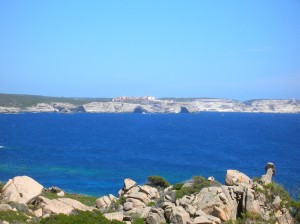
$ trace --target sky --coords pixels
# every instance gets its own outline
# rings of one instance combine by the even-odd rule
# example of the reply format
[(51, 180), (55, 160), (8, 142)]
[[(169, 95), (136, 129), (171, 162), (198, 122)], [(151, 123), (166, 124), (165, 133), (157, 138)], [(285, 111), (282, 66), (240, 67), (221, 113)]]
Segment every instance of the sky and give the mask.
[(18, 0), (10, 1), (0, 0), (0, 93), (32, 94), (37, 95), (73, 97), (106, 97), (151, 95), (157, 97), (210, 97), (242, 100), (255, 99), (281, 99), (300, 98), (300, 0), (248, 0), (242, 1), (190, 0), (186, 1), (172, 0), (103, 0), (99, 1), (57, 0)]

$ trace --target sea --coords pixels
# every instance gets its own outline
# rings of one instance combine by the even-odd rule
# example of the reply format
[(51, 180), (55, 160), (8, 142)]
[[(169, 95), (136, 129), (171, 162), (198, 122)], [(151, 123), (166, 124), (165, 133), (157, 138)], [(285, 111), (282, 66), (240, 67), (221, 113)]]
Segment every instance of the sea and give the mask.
[(265, 166), (267, 162), (273, 162), (276, 167), (275, 181), (279, 182), (293, 194), (300, 193), (300, 114), (235, 113), (204, 112), (195, 114), (94, 114), (86, 113), (68, 114), (46, 113), (0, 114), (0, 181), (5, 181), (18, 175), (28, 175), (46, 187), (57, 186), (67, 192), (97, 196), (105, 195), (110, 193), (117, 195), (118, 190), (122, 188), (124, 178), (131, 178), (139, 184), (146, 184), (148, 176), (155, 175), (162, 176), (172, 184), (189, 180), (194, 176), (214, 177), (217, 181), (224, 183), (227, 168), (241, 171), (251, 177), (259, 177), (265, 173)]

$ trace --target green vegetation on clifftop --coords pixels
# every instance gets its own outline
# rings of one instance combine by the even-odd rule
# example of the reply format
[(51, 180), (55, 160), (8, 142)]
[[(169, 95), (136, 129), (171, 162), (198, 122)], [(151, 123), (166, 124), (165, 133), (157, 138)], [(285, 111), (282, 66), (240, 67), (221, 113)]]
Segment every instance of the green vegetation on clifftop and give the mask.
[(78, 98), (72, 97), (74, 98), (68, 97), (53, 97), (43, 96), (33, 95), (13, 94), (1, 94), (0, 92), (0, 106), (7, 107), (18, 107), (23, 108), (36, 105), (36, 104), (41, 103), (51, 103), (55, 102), (68, 103), (76, 105), (80, 105), (92, 102), (107, 102), (112, 100), (112, 98)]

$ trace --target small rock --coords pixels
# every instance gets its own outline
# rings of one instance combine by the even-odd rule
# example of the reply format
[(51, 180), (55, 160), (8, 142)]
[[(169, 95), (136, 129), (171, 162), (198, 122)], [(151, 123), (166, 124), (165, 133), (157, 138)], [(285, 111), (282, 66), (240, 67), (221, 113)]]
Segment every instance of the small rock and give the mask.
[(56, 193), (56, 194), (62, 191), (60, 188), (53, 186), (49, 188), (48, 191), (53, 192), (51, 193)]
[(170, 223), (179, 224), (186, 224), (190, 218), (189, 214), (185, 211), (183, 207), (179, 206), (180, 207), (175, 207), (172, 212), (170, 219)]
[(280, 206), (281, 200), (279, 196), (276, 196), (273, 202), (272, 201), (272, 205), (275, 206), (273, 207), (277, 209), (281, 207)]
[(253, 181), (246, 175), (236, 170), (227, 170), (226, 177), (225, 181), (226, 185), (230, 186), (234, 186), (237, 185), (242, 184), (242, 183), (247, 185), (248, 187), (252, 188), (253, 184)]
[(114, 195), (110, 194), (108, 195), (110, 196), (108, 196), (111, 202), (116, 202), (117, 200), (117, 199)]
[(61, 191), (57, 193), (57, 196), (62, 197), (65, 195), (64, 191)]
[(33, 212), (36, 217), (42, 217), (43, 216), (43, 212), (42, 208), (40, 208), (38, 209)]
[(125, 202), (123, 207), (124, 211), (128, 211), (133, 209), (133, 203), (131, 202)]
[(108, 219), (111, 220), (123, 221), (123, 216), (124, 218), (123, 212), (115, 212), (111, 213), (107, 213), (103, 215)]
[(4, 211), (13, 210), (13, 208), (8, 204), (0, 204), (0, 211)]
[(136, 182), (131, 179), (128, 178), (124, 180), (124, 185), (123, 190), (126, 191), (127, 191), (136, 185)]
[(211, 176), (206, 179), (209, 181), (214, 181), (216, 179), (212, 176)]

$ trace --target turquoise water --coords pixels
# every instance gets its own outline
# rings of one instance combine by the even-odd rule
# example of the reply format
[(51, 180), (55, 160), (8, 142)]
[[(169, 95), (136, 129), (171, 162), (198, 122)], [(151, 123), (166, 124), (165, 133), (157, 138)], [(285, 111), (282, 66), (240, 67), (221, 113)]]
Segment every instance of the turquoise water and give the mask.
[(46, 187), (54, 185), (70, 192), (81, 193), (98, 196), (110, 193), (116, 194), (123, 184), (123, 179), (129, 177), (141, 184), (145, 183), (148, 175), (162, 175), (173, 184), (190, 178), (194, 175), (213, 176), (222, 183), (227, 169), (238, 169), (251, 177), (260, 176), (264, 173), (264, 167), (267, 162), (274, 162), (277, 169), (275, 179), (290, 189), (294, 189), (300, 186), (300, 114), (211, 113), (187, 114), (76, 114), (45, 114), (0, 114), (0, 180), (6, 180), (17, 175), (26, 175), (31, 176)]

